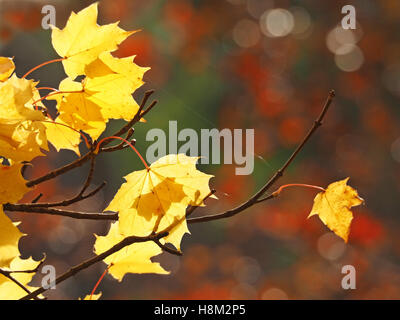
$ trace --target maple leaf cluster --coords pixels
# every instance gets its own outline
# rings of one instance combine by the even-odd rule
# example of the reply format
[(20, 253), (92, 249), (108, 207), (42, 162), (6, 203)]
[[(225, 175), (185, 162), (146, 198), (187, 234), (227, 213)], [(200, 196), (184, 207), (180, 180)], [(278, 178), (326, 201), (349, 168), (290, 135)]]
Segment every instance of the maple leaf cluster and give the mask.
[[(149, 68), (141, 67), (134, 63), (134, 57), (116, 58), (112, 54), (124, 40), (136, 31), (124, 31), (115, 23), (101, 26), (97, 24), (97, 2), (77, 13), (72, 13), (64, 29), (52, 28), (52, 44), (62, 63), (67, 77), (59, 83), (59, 88), (42, 97), (37, 82), (25, 78), (29, 73), (21, 78), (14, 73), (15, 67), (12, 59), (0, 56), (0, 155), (4, 159), (0, 167), (0, 270), (0, 298), (20, 298), (34, 288), (27, 286), (35, 272), (20, 272), (26, 270), (35, 270), (42, 262), (31, 259), (22, 259), (18, 247), (19, 240), (23, 235), (18, 228), (18, 223), (12, 222), (3, 210), (3, 204), (18, 202), (30, 189), (20, 171), (24, 164), (41, 155), (43, 150), (49, 150), (48, 143), (52, 144), (56, 150), (68, 149), (80, 156), (79, 146), (85, 133), (95, 142), (106, 129), (108, 119), (122, 119), (129, 121), (140, 112), (140, 107), (131, 95), (143, 84), (143, 75)], [(133, 172), (124, 177), (125, 181), (105, 210), (118, 213), (118, 221), (112, 223), (107, 236), (96, 235), (94, 252), (100, 256), (130, 237), (149, 237), (153, 235), (164, 235), (151, 241), (136, 242), (126, 245), (106, 256), (103, 260), (108, 266), (108, 272), (120, 282), (127, 273), (168, 273), (162, 266), (150, 259), (162, 253), (165, 244), (173, 245), (179, 254), (183, 235), (189, 232), (186, 219), (188, 207), (204, 206), (204, 200), (212, 195), (209, 186), (211, 176), (196, 169), (197, 157), (190, 157), (183, 154), (164, 156), (149, 166), (145, 163), (145, 169)], [(356, 191), (346, 184), (348, 179), (333, 183), (316, 197), (310, 216), (317, 214), (326, 225), (347, 242), (352, 215), (350, 208), (363, 203)], [(44, 99), (57, 101), (57, 119), (51, 119), (43, 102)], [(5, 276), (15, 272), (13, 278)]]
[[(80, 155), (79, 148), (83, 131), (95, 142), (104, 131), (109, 119), (119, 119), (130, 120), (137, 114), (139, 107), (131, 94), (143, 84), (143, 75), (149, 68), (140, 67), (133, 62), (134, 56), (116, 59), (111, 53), (123, 41), (136, 31), (124, 31), (115, 23), (101, 26), (97, 24), (97, 2), (76, 14), (72, 13), (64, 29), (52, 28), (52, 45), (60, 56), (67, 78), (61, 81), (58, 89), (42, 98), (37, 87), (38, 82), (18, 77), (14, 73), (15, 66), (11, 58), (0, 57), (0, 153), (9, 163), (1, 165), (0, 204), (18, 202), (29, 189), (20, 172), (24, 161), (29, 161), (42, 154), (42, 149), (47, 151), (49, 142), (58, 150), (69, 149)], [(130, 235), (145, 236), (168, 229), (168, 235), (160, 241), (164, 244), (171, 243), (179, 250), (182, 237), (188, 230), (185, 219), (186, 207), (203, 205), (203, 200), (210, 192), (208, 183), (211, 176), (196, 170), (197, 159), (180, 154), (163, 157), (144, 170), (133, 172), (125, 177), (126, 181), (106, 210), (119, 211), (119, 221), (112, 224), (107, 236), (96, 236), (95, 253), (100, 254)], [(133, 244), (106, 258), (105, 262), (112, 265), (108, 272), (121, 281), (125, 273), (168, 273), (157, 263), (152, 263), (151, 258), (161, 253), (162, 249), (154, 241)], [(12, 270), (23, 270), (34, 269), (41, 262), (30, 259), (23, 260), (19, 257), (18, 242), (22, 235), (18, 227), (0, 210), (0, 267)], [(0, 274), (0, 296), (17, 298), (27, 294), (12, 281)], [(44, 99), (57, 101), (57, 119), (51, 119), (42, 103)], [(32, 279), (33, 273), (21, 273), (18, 280), (25, 286)], [(77, 76), (83, 76), (83, 80), (76, 81)]]

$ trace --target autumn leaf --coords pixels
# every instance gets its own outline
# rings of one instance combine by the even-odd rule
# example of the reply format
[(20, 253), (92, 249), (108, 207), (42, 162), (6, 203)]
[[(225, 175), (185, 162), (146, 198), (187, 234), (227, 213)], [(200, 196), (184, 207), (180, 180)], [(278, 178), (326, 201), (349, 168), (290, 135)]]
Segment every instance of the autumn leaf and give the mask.
[(70, 150), (74, 152), (80, 157), (79, 145), (81, 141), (81, 134), (78, 132), (69, 128), (70, 126), (59, 117), (54, 121), (45, 122), (44, 124), (46, 128), (46, 133), (48, 141), (54, 146), (57, 151), (64, 149)]
[(99, 300), (102, 295), (102, 292), (97, 293), (99, 294), (92, 294), (94, 295), (89, 294), (84, 297), (84, 299), (79, 298), (79, 300)]
[[(49, 100), (57, 100), (57, 108), (59, 112), (59, 116), (54, 120), (57, 122), (64, 123), (74, 129), (83, 131), (90, 135), (93, 139), (97, 139), (106, 128), (106, 122), (100, 111), (100, 107), (93, 102), (87, 99), (88, 95), (84, 90), (82, 83), (73, 81), (71, 78), (67, 78), (60, 82), (59, 90), (67, 93), (53, 95), (47, 98)], [(67, 132), (66, 129), (73, 132), (74, 131), (65, 127), (64, 129), (59, 125), (52, 130), (59, 130), (61, 135), (65, 137), (74, 147), (68, 149), (75, 149), (76, 142), (79, 144), (76, 134), (69, 133), (72, 136), (66, 136)], [(57, 136), (52, 138), (50, 138), (54, 146), (68, 146), (68, 143), (60, 141)], [(54, 127), (54, 123), (50, 125)], [(50, 128), (48, 124), (46, 128)]]
[(201, 200), (205, 198), (210, 192), (208, 183), (212, 176), (201, 172), (196, 169), (197, 157), (189, 157), (183, 154), (177, 155), (166, 155), (155, 162), (147, 169), (133, 172), (124, 177), (126, 181), (118, 191), (106, 210), (119, 212), (120, 230), (123, 235), (147, 236), (150, 232), (163, 230), (178, 221), (182, 221), (179, 226), (164, 239), (179, 249), (182, 236), (188, 231), (185, 216), (187, 205), (203, 205)]
[[(16, 300), (22, 298), (28, 293), (10, 279), (0, 274), (0, 300)], [(27, 259), (23, 259), (19, 257), (15, 257), (12, 261), (9, 268), (5, 268), (5, 270), (18, 271), (30, 270), (34, 270), (42, 261), (34, 261), (31, 257)], [(19, 272), (17, 273), (12, 273), (13, 278), (17, 280), (21, 285), (25, 286), (25, 288), (32, 291), (38, 288), (29, 286), (27, 285), (32, 279), (35, 273), (33, 272)]]
[(17, 227), (17, 223), (13, 223), (9, 218), (3, 211), (2, 206), (0, 206), (0, 268), (8, 267), (10, 263), (15, 257), (19, 256), (19, 252), (18, 245), (19, 240), (23, 235)]
[(143, 85), (143, 79), (144, 73), (151, 68), (140, 67), (133, 62), (134, 56), (123, 58), (115, 58), (110, 53), (106, 52), (100, 55), (95, 61), (86, 67), (85, 72), (87, 76), (84, 82), (84, 90), (87, 95), (87, 99), (95, 103), (100, 107), (100, 111), (104, 119), (122, 119), (129, 120), (134, 117), (139, 107), (132, 95), (137, 89)]
[(31, 120), (43, 120), (44, 118), (41, 112), (34, 109), (32, 104), (35, 91), (36, 83), (31, 80), (28, 80), (19, 78), (15, 75), (14, 75), (5, 82), (0, 83), (0, 101), (1, 105), (0, 112), (0, 122), (9, 122)]
[(15, 70), (15, 66), (12, 58), (4, 57), (0, 57), (0, 82), (2, 82), (8, 79), (14, 71)]
[[(47, 100), (56, 100), (59, 113), (56, 121), (67, 125), (76, 130), (81, 130), (87, 133), (95, 140), (102, 134), (109, 119), (121, 119), (130, 120), (135, 116), (139, 108), (132, 96), (133, 91), (131, 85), (126, 86), (125, 90), (123, 90), (124, 86), (118, 81), (126, 77), (110, 71), (102, 76), (91, 78), (87, 78), (81, 82), (74, 81), (70, 78), (63, 79), (60, 84), (59, 89), (61, 93), (49, 96)], [(64, 148), (76, 151), (80, 138), (78, 133), (72, 130), (58, 125), (45, 125), (51, 132), (56, 133), (53, 137), (50, 133), (48, 138), (57, 149)], [(141, 71), (137, 76), (143, 77), (143, 71)]]
[(20, 163), (16, 163), (9, 166), (8, 165), (0, 164), (0, 181), (2, 182), (0, 185), (0, 204), (17, 202), (19, 200), (30, 190), (26, 185), (26, 180), (22, 177), (21, 170), (24, 164)]
[(141, 67), (134, 63), (135, 56), (120, 58), (113, 57), (109, 52), (104, 52), (94, 61), (85, 68), (85, 72), (87, 79), (86, 87), (94, 92), (100, 92), (110, 90), (112, 90), (114, 94), (118, 93), (127, 94), (127, 93), (131, 94), (141, 86), (143, 85), (143, 74), (151, 68), (145, 67)]
[(9, 266), (10, 262), (19, 255), (18, 242), (23, 235), (17, 227), (18, 223), (13, 223), (3, 211), (1, 204), (12, 202), (16, 202), (22, 198), (24, 194), (28, 192), (29, 188), (25, 186), (26, 181), (22, 178), (21, 169), (24, 164), (16, 163), (9, 166), (2, 164), (0, 166), (0, 181), (2, 182), (0, 185), (0, 268)]
[(314, 200), (314, 204), (310, 214), (309, 214), (308, 218), (314, 215), (318, 215), (322, 222), (331, 230), (346, 242), (347, 242), (350, 229), (350, 225), (353, 218), (353, 215), (350, 209), (363, 203), (363, 199), (359, 197), (357, 191), (346, 184), (349, 178), (346, 179), (330, 184), (325, 192), (318, 193)]
[[(140, 243), (134, 243), (107, 257), (104, 261), (108, 265), (112, 264), (107, 271), (116, 279), (121, 282), (126, 273), (137, 273), (139, 274), (146, 273), (169, 274), (160, 265), (159, 263), (153, 262), (149, 259), (162, 253), (162, 249), (152, 241)], [(124, 239), (124, 236), (120, 234), (119, 225), (118, 221), (111, 224), (109, 232), (106, 236), (100, 236), (96, 235), (96, 240), (94, 248), (97, 255), (101, 254), (112, 247), (116, 244)]]
[(42, 154), (41, 149), (47, 150), (47, 144), (46, 129), (42, 122), (46, 119), (41, 112), (34, 109), (32, 104), (34, 98), (37, 94), (36, 85), (32, 80), (20, 79), (15, 74), (4, 82), (0, 82), (0, 155), (13, 160), (20, 161), (24, 160), (29, 161)]
[(98, 7), (98, 3), (95, 3), (77, 13), (72, 12), (64, 29), (61, 30), (54, 26), (52, 28), (52, 43), (54, 48), (59, 55), (66, 59), (62, 62), (67, 75), (73, 79), (80, 75), (84, 75), (85, 66), (96, 60), (100, 53), (105, 52), (111, 52), (117, 49), (118, 44), (137, 31), (126, 31), (118, 27), (118, 22), (101, 26), (97, 25)]

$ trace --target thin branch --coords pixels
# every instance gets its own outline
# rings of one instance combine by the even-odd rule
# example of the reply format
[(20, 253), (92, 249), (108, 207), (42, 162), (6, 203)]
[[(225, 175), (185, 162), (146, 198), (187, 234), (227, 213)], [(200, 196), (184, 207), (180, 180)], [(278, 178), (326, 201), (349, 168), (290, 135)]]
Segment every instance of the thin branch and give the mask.
[(275, 173), (259, 191), (245, 202), (235, 208), (226, 211), (222, 213), (200, 217), (192, 218), (187, 220), (188, 223), (198, 223), (205, 222), (227, 218), (231, 217), (258, 203), (259, 203), (270, 199), (274, 197), (267, 196), (266, 198), (261, 198), (275, 183), (280, 178), (282, 177), (285, 171), (293, 161), (303, 148), (315, 131), (322, 125), (322, 121), (328, 110), (335, 95), (335, 91), (331, 90), (319, 116), (315, 121), (313, 125), (307, 134), (302, 141), (288, 159), (282, 167), (278, 170)]
[[(74, 203), (81, 201), (93, 196), (97, 193), (103, 188), (105, 187), (106, 183), (107, 182), (103, 182), (102, 184), (89, 193), (85, 195), (79, 195), (79, 194), (70, 199), (65, 200), (57, 202), (49, 203), (25, 203), (15, 204), (19, 206), (23, 206), (24, 209), (29, 208), (47, 208), (63, 206), (67, 206)], [(13, 206), (15, 205), (10, 205)], [(27, 210), (22, 210), (25, 211)]]
[(104, 214), (106, 213), (90, 213), (74, 211), (64, 210), (53, 208), (31, 207), (30, 205), (20, 204), (4, 204), (3, 209), (7, 211), (18, 212), (22, 212), (33, 213), (54, 215), (61, 216), (69, 217), (77, 219), (100, 220), (109, 220), (114, 221), (118, 220), (118, 214), (116, 213)]
[(33, 204), (37, 203), (37, 200), (38, 202), (43, 195), (43, 193), (41, 193), (37, 195), (31, 202)]
[(90, 167), (88, 175), (84, 184), (80, 192), (79, 193), (76, 197), (77, 199), (81, 198), (89, 186), (93, 178), (96, 157), (92, 154), (90, 156)]
[(158, 102), (159, 101), (155, 100), (149, 105), (149, 107), (140, 114), (140, 119), (144, 117), (147, 113), (151, 111), (153, 108)]
[[(134, 117), (123, 127), (117, 132), (112, 136), (120, 136), (124, 134), (130, 130), (134, 124), (135, 124), (148, 112), (150, 107), (153, 108), (157, 101), (153, 101), (151, 105), (147, 108), (145, 112), (142, 112), (142, 111), (146, 104), (149, 98), (154, 92), (154, 90), (148, 90), (150, 91), (146, 91), (138, 110)], [(106, 143), (102, 144), (105, 145)]]
[[(112, 152), (126, 149), (130, 147), (129, 144), (125, 144), (125, 142), (123, 142), (115, 146), (111, 147), (104, 148), (100, 151), (105, 152)], [(130, 139), (130, 144), (135, 145), (136, 143), (136, 139), (132, 139), (131, 141)]]
[[(274, 193), (264, 197), (265, 193), (269, 190), (282, 175), (303, 148), (313, 134), (321, 125), (324, 117), (334, 97), (334, 91), (331, 91), (325, 104), (319, 116), (303, 140), (280, 169), (273, 175), (259, 191), (245, 202), (239, 206), (219, 214), (212, 215), (196, 218), (187, 219), (187, 223), (196, 223), (216, 220), (233, 216), (258, 203), (271, 199), (275, 197)], [(125, 247), (136, 242), (140, 242), (153, 241), (165, 251), (175, 254), (179, 254), (179, 251), (170, 252), (172, 249), (160, 243), (160, 239), (168, 235), (171, 230), (183, 220), (178, 218), (173, 223), (164, 230), (146, 237), (140, 237), (132, 236), (125, 238), (108, 250), (101, 254), (87, 260), (71, 269), (56, 279), (55, 283), (57, 284), (71, 277), (80, 271), (102, 260)], [(96, 216), (96, 219), (107, 217), (117, 221), (118, 213), (108, 215), (102, 214), (91, 214), (76, 212), (72, 212), (55, 209), (43, 208), (29, 208), (38, 213), (49, 213), (53, 210), (57, 210), (58, 213), (62, 212), (69, 217), (73, 213), (74, 217), (81, 216)], [(153, 102), (145, 111), (142, 111), (147, 100), (152, 92), (145, 95), (144, 100), (138, 112), (133, 119), (116, 134), (117, 137), (129, 131), (133, 124), (140, 120), (142, 116), (148, 112), (157, 102)], [(46, 289), (42, 287), (21, 298), (24, 300), (31, 299), (46, 291)], [(9, 210), (18, 208), (18, 205), (5, 204), (5, 209), (10, 211), (22, 211), (20, 210)], [(188, 208), (185, 217), (188, 217), (198, 207), (194, 206)], [(38, 212), (39, 209), (46, 209), (45, 212)], [(214, 189), (206, 198), (212, 195), (215, 191)], [(82, 162), (82, 159), (77, 160)]]
[(83, 156), (77, 159), (72, 162), (50, 172), (40, 177), (33, 180), (28, 181), (26, 184), (27, 187), (32, 187), (46, 181), (50, 180), (71, 170), (78, 167), (82, 166), (86, 161), (90, 160), (92, 152), (93, 151), (90, 151)]
[[(185, 217), (187, 218), (200, 206), (196, 206), (194, 205), (187, 208)], [(201, 202), (202, 203), (216, 193), (216, 190), (214, 189), (212, 189), (207, 196), (204, 197)]]
[[(89, 267), (98, 262), (103, 260), (114, 253), (134, 243), (137, 243), (158, 240), (168, 235), (168, 231), (155, 234), (146, 237), (130, 236), (125, 238), (121, 241), (106, 251), (99, 255), (93, 257), (73, 267), (63, 274), (56, 278), (55, 283), (56, 285), (67, 279), (73, 276), (77, 273)], [(28, 300), (38, 296), (48, 289), (41, 287), (20, 299), (22, 300)]]
[(161, 243), (159, 239), (154, 240), (154, 242), (164, 251), (174, 255), (181, 256), (184, 254), (180, 251), (170, 247), (166, 245)]
[(266, 197), (258, 199), (256, 202), (256, 203), (260, 203), (271, 199), (276, 197), (278, 195), (274, 194), (271, 194), (267, 196)]
[[(112, 152), (124, 149), (130, 146), (123, 141), (122, 142), (115, 146), (104, 148), (102, 148), (102, 152)], [(132, 136), (134, 133), (134, 128), (130, 128), (125, 138), (125, 140), (129, 140)], [(133, 145), (137, 142), (135, 141), (137, 140), (133, 139), (129, 142)]]
[(7, 274), (18, 273), (34, 273), (38, 272), (41, 267), (44, 263), (46, 258), (46, 254), (44, 254), (44, 256), (41, 260), (39, 264), (33, 269), (23, 270), (5, 270), (0, 268), (0, 273), (4, 274), (3, 275)]
[(91, 159), (89, 172), (85, 182), (82, 188), (79, 193), (75, 196), (73, 198), (57, 202), (51, 203), (36, 203), (36, 201), (29, 204), (18, 204), (27, 208), (45, 208), (63, 206), (67, 206), (77, 202), (81, 201), (90, 197), (94, 195), (102, 189), (106, 185), (105, 181), (98, 187), (93, 191), (84, 196), (84, 194), (91, 182), (93, 177), (95, 162), (95, 156), (91, 155)]
[(29, 294), (31, 294), (31, 292), (21, 283), (10, 274), (11, 273), (4, 270), (0, 269), (0, 274), (1, 274), (6, 277), (17, 285), (21, 288), (26, 292)]

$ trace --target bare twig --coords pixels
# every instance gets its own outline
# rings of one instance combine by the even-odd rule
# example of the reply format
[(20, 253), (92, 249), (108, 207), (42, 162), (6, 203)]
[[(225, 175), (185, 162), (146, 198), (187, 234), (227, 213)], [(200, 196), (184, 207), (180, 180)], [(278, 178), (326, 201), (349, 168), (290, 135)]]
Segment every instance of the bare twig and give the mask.
[[(106, 183), (107, 182), (103, 182), (103, 183), (89, 193), (85, 195), (79, 195), (79, 194), (70, 199), (64, 200), (58, 202), (48, 203), (23, 203), (17, 204), (23, 208), (47, 208), (63, 206), (67, 206), (74, 203), (81, 201), (93, 196), (97, 193), (103, 188), (105, 187)], [(11, 205), (12, 207), (15, 205)]]
[(17, 285), (21, 288), (26, 292), (29, 294), (31, 294), (30, 290), (29, 290), (20, 282), (11, 275), (11, 272), (10, 272), (0, 269), (0, 274), (1, 274), (6, 277)]
[(18, 212), (22, 212), (44, 214), (55, 215), (69, 217), (77, 219), (100, 220), (109, 220), (113, 221), (118, 220), (118, 213), (90, 213), (74, 211), (64, 210), (53, 208), (31, 207), (30, 205), (20, 204), (4, 204), (3, 209), (7, 211)]
[(307, 134), (302, 141), (288, 159), (282, 167), (278, 170), (275, 173), (259, 191), (248, 200), (237, 207), (218, 214), (205, 216), (201, 217), (192, 218), (187, 220), (188, 223), (197, 223), (210, 221), (222, 219), (231, 217), (258, 203), (259, 203), (270, 199), (274, 197), (267, 196), (266, 198), (261, 198), (274, 184), (283, 174), (299, 153), (303, 148), (315, 131), (322, 125), (322, 121), (328, 110), (335, 95), (335, 91), (331, 90), (326, 101), (324, 106), (318, 118), (315, 120), (313, 125)]
[(31, 202), (32, 204), (37, 203), (37, 200), (38, 202), (43, 195), (43, 193), (41, 193), (37, 195)]
[[(63, 274), (56, 278), (55, 285), (73, 276), (77, 273), (89, 267), (98, 262), (103, 260), (109, 256), (125, 247), (130, 245), (134, 243), (153, 241), (158, 240), (168, 235), (168, 232), (160, 232), (162, 233), (153, 234), (146, 237), (129, 236), (125, 238), (121, 241), (106, 251), (83, 262), (73, 267)], [(20, 299), (22, 300), (28, 300), (38, 296), (48, 289), (41, 287)]]
[[(196, 206), (194, 205), (187, 208), (185, 217), (187, 218), (200, 206)], [(202, 203), (216, 193), (216, 190), (212, 188), (208, 195), (203, 198), (200, 204)]]
[(96, 158), (94, 154), (91, 154), (90, 157), (90, 167), (88, 175), (84, 184), (81, 190), (77, 196), (75, 197), (80, 199), (89, 186), (93, 178), (94, 170), (95, 166), (95, 162)]
[(27, 187), (32, 187), (41, 183), (52, 179), (69, 171), (82, 165), (91, 158), (92, 151), (89, 151), (88, 153), (72, 162), (50, 172), (40, 177), (33, 180), (28, 181), (26, 184)]
[[(138, 110), (134, 117), (127, 124), (114, 134), (112, 135), (115, 136), (120, 136), (124, 134), (130, 130), (134, 124), (135, 124), (149, 111), (151, 110), (147, 110), (153, 108), (157, 101), (153, 101), (151, 105), (143, 112), (142, 111), (146, 104), (149, 98), (154, 92), (154, 90), (148, 90), (150, 91), (146, 91)], [(107, 144), (107, 142), (104, 142), (103, 145)]]
[[(122, 142), (115, 146), (110, 147), (106, 147), (102, 148), (102, 152), (112, 152), (124, 149), (130, 146), (123, 141)], [(132, 136), (134, 132), (134, 128), (130, 128), (125, 138), (125, 140), (129, 140)], [(135, 141), (137, 140), (133, 139), (129, 142), (133, 145), (137, 142)]]
[(34, 269), (22, 270), (5, 270), (0, 268), (0, 273), (4, 274), (3, 275), (7, 273), (7, 274), (18, 273), (34, 273), (38, 272), (41, 267), (44, 263), (46, 258), (46, 254), (44, 254), (44, 256), (40, 262)]
[[(324, 117), (334, 97), (334, 91), (331, 91), (323, 108), (320, 114), (307, 134), (282, 167), (278, 170), (275, 173), (258, 192), (241, 205), (237, 207), (218, 214), (195, 218), (187, 219), (187, 223), (196, 223), (216, 220), (231, 217), (258, 203), (266, 201), (276, 196), (272, 194), (265, 196), (267, 192), (283, 174), (321, 124)], [(139, 237), (133, 236), (127, 237), (103, 253), (87, 260), (71, 269), (56, 279), (57, 284), (71, 277), (80, 271), (102, 260), (125, 247), (136, 242), (140, 242), (153, 241), (165, 251), (174, 254), (181, 254), (180, 252), (162, 244), (159, 240), (168, 235), (171, 230), (184, 220), (178, 219), (165, 229), (157, 233), (152, 234), (146, 237)], [(74, 212), (48, 208), (38, 208), (25, 208), (33, 211), (27, 211), (32, 212), (52, 214), (56, 210), (54, 214), (86, 218), (93, 215), (93, 219), (103, 219), (106, 217), (110, 220), (117, 220), (118, 214), (90, 214), (79, 212)], [(142, 111), (147, 100), (152, 92), (147, 92), (138, 111), (138, 112), (132, 120), (114, 135), (119, 136), (129, 131), (133, 124), (140, 120), (157, 102), (153, 102), (145, 111)], [(34, 298), (47, 290), (42, 287), (21, 298), (25, 300)], [(11, 211), (21, 211), (21, 206), (18, 210), (18, 205), (5, 204), (5, 209)], [(193, 206), (188, 208), (186, 213), (185, 218), (189, 217), (197, 207)], [(212, 195), (215, 191), (214, 189), (204, 200)], [(90, 158), (94, 155), (89, 156), (85, 155), (84, 157)], [(76, 161), (83, 161), (82, 158)], [(116, 147), (121, 147), (121, 144)]]
[(159, 239), (154, 240), (154, 242), (164, 251), (174, 255), (181, 256), (183, 255), (181, 251), (177, 250), (166, 245), (161, 243)]

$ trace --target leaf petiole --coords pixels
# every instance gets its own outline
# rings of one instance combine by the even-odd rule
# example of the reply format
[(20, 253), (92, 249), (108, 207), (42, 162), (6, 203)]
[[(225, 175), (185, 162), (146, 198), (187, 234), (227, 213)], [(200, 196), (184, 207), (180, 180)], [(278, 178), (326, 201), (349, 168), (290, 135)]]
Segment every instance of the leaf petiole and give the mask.
[(311, 185), (307, 184), (293, 183), (294, 184), (289, 184), (283, 185), (280, 187), (275, 191), (271, 194), (272, 196), (276, 197), (281, 193), (283, 189), (290, 187), (302, 187), (316, 189), (320, 191), (326, 192), (324, 191), (327, 191), (323, 188), (319, 186)]
[(108, 272), (109, 268), (114, 264), (112, 263), (110, 263), (110, 264), (105, 270), (98, 280), (93, 289), (91, 292), (90, 296), (90, 300), (92, 300), (92, 297), (94, 293), (104, 277)]
[(45, 63), (40, 64), (35, 67), (31, 69), (26, 73), (22, 76), (22, 80), (23, 79), (31, 73), (36, 70), (48, 64), (49, 64), (62, 61), (66, 59), (67, 58), (57, 58), (59, 59), (54, 59), (49, 61), (43, 62)]
[(137, 154), (148, 171), (150, 168), (147, 163), (142, 156), (138, 150), (134, 147), (132, 143), (121, 137), (115, 136), (110, 136), (104, 138), (98, 143), (96, 148), (94, 152), (94, 154), (97, 154), (102, 143), (107, 140), (114, 139), (118, 139), (123, 141), (128, 144), (133, 151)]

